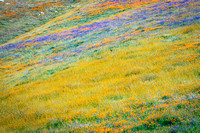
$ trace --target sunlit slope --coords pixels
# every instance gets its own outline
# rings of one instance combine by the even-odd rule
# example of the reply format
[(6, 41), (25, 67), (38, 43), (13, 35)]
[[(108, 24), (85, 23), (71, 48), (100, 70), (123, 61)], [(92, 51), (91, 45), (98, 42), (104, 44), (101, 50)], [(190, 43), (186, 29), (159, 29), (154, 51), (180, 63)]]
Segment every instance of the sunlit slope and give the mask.
[[(99, 5), (100, 9), (108, 6), (121, 11), (111, 10), (105, 14), (100, 14), (103, 12), (94, 12), (99, 18), (90, 18), (85, 22), (81, 22), (83, 18), (71, 20), (76, 24), (67, 25), (63, 28), (56, 27), (59, 23), (63, 25), (71, 18), (61, 17), (47, 24), (50, 30), (46, 30), (45, 24), (42, 32), (30, 31), (30, 37), (19, 38), (11, 43), (0, 47), (1, 61), (1, 85), (0, 96), (1, 100), (0, 105), (1, 110), (0, 123), (2, 132), (47, 131), (104, 132), (110, 131), (117, 132), (132, 132), (136, 131), (147, 132), (199, 132), (199, 126), (199, 48), (200, 38), (199, 34), (200, 30), (199, 19), (199, 2), (195, 1), (185, 0), (186, 1), (159, 2), (143, 3), (143, 6), (135, 4), (131, 4), (127, 9), (115, 8), (128, 3), (102, 3), (103, 5)], [(90, 8), (95, 11), (99, 8)]]
[[(44, 81), (36, 81), (31, 83), (27, 83), (13, 88), (9, 91), (2, 91), (1, 104), (2, 113), (1, 124), (6, 129), (17, 129), (30, 131), (39, 128), (39, 130), (76, 131), (105, 131), (109, 130), (118, 131), (125, 130), (135, 131), (152, 129), (150, 130), (182, 131), (182, 127), (186, 130), (197, 131), (197, 127), (199, 118), (198, 111), (199, 113), (199, 73), (198, 69), (199, 65), (199, 41), (199, 36), (196, 36), (200, 29), (199, 25), (188, 26), (174, 30), (167, 30), (161, 35), (152, 36), (147, 39), (138, 39), (127, 42), (115, 48), (106, 47), (104, 52), (95, 51), (99, 53), (93, 57), (89, 57), (74, 64), (66, 70), (61, 71), (54, 76)], [(168, 41), (173, 38), (177, 38), (176, 40)]]

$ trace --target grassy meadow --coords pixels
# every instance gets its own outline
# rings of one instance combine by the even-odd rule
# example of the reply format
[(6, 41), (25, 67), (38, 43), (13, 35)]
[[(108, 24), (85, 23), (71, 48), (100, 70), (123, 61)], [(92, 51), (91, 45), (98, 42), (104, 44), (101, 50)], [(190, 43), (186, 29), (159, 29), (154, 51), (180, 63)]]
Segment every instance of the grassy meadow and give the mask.
[(82, 5), (71, 9), (44, 24), (0, 45), (0, 132), (98, 132), (102, 133), (115, 132), (167, 132), (171, 133), (182, 132), (200, 132), (199, 124), (200, 116), (199, 110), (200, 84), (199, 58), (200, 30), (199, 16), (200, 4), (199, 0), (173, 0), (169, 1), (159, 0), (138, 1), (128, 0), (118, 0), (102, 1), (94, 0), (89, 3), (85, 1), (79, 1), (75, 5)]

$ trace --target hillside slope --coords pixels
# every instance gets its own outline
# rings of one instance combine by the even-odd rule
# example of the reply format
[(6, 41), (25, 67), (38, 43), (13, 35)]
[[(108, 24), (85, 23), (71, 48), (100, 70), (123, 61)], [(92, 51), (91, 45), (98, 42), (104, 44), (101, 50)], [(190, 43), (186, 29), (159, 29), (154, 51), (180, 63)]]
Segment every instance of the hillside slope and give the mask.
[(0, 2), (0, 44), (6, 43), (8, 41), (31, 30), (44, 24), (53, 19), (66, 13), (66, 12), (70, 12), (76, 8), (84, 5), (89, 3), (94, 4), (94, 0), (87, 1), (83, 0), (31, 0), (5, 0), (4, 2)]
[(110, 1), (98, 2), (91, 4), (86, 4), (76, 8), (67, 13), (52, 20), (47, 23), (0, 46), (1, 71), (0, 104), (1, 111), (0, 118), (0, 131), (5, 132), (44, 131), (45, 132), (55, 131), (62, 132), (179, 132), (199, 132), (199, 59), (200, 27), (199, 23), (200, 3), (198, 0), (186, 0), (162, 1), (155, 0), (141, 1), (123, 0), (125, 1), (111, 0)]

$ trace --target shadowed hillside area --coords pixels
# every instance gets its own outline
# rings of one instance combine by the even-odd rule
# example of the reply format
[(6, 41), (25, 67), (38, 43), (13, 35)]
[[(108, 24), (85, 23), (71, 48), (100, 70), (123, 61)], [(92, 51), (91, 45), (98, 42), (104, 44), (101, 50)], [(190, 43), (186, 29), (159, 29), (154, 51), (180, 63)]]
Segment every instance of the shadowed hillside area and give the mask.
[(69, 11), (77, 6), (74, 6), (80, 2), (80, 0), (4, 0), (4, 2), (0, 2), (0, 29), (1, 27), (0, 36), (0, 44), (5, 43), (9, 40), (14, 38), (31, 30), (35, 28), (44, 24), (52, 19), (64, 14), (68, 11)]
[(200, 2), (197, 0), (25, 0), (5, 0), (0, 3), (0, 113), (0, 132), (79, 132), (104, 133), (133, 132), (161, 132), (171, 133), (200, 132), (199, 124), (200, 116), (199, 112), (200, 88), (199, 52), (200, 36)]

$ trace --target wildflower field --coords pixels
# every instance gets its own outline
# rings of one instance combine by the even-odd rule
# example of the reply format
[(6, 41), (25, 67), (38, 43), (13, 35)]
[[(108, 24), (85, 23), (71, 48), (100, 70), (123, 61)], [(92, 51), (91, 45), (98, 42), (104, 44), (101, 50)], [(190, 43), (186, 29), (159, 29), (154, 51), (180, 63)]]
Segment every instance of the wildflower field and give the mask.
[[(94, 133), (98, 132), (102, 133), (135, 132), (168, 132), (172, 133), (181, 132), (192, 132), (196, 133), (200, 132), (200, 110), (199, 106), (200, 94), (200, 67), (199, 63), (200, 53), (200, 0), (194, 0), (92, 0), (84, 1), (79, 0), (74, 2), (64, 4), (62, 0), (50, 4), (48, 1), (42, 9), (46, 9), (52, 7), (61, 12), (59, 15), (54, 14), (50, 17), (46, 18), (45, 22), (41, 24), (39, 18), (34, 27), (28, 27), (28, 32), (21, 28), (21, 32), (17, 36), (7, 33), (5, 41), (1, 36), (0, 53), (0, 132), (89, 132)], [(13, 12), (4, 12), (4, 16), (0, 17), (17, 21), (14, 23), (5, 23), (0, 30), (2, 35), (4, 33), (2, 29), (11, 28), (20, 20), (27, 23), (26, 16), (20, 15), (13, 19)], [(47, 12), (38, 9), (36, 13), (41, 12), (46, 17)], [(1, 25), (6, 19), (1, 19)], [(35, 12), (34, 8), (30, 8)]]

